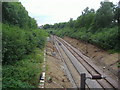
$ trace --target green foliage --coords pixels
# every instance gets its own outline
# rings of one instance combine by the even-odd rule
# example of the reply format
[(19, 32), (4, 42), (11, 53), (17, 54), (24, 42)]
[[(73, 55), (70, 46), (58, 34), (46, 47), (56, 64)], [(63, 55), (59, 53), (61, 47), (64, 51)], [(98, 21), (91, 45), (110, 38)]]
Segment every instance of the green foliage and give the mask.
[(75, 27), (77, 28), (86, 27), (88, 30), (89, 28), (92, 24), (95, 16), (95, 13), (91, 12), (87, 13), (89, 14), (83, 14), (82, 16), (78, 17), (78, 19), (76, 21)]
[(117, 43), (118, 45), (118, 27), (113, 27), (115, 28), (106, 28), (102, 29), (102, 31), (101, 32), (97, 32), (97, 33), (91, 36), (91, 40), (95, 43), (102, 47), (103, 48), (107, 50), (112, 49), (113, 49), (117, 50), (118, 48)]
[(69, 24), (65, 22), (61, 23), (58, 23), (60, 24), (56, 23), (53, 25), (45, 24), (43, 27), (43, 29), (59, 29), (57, 28), (61, 29), (67, 26)]
[(97, 10), (96, 15), (94, 21), (94, 29), (103, 28), (112, 26), (111, 25), (113, 20), (114, 14), (114, 7), (113, 3), (109, 2), (101, 2), (101, 7)]
[(46, 40), (47, 35), (48, 35), (44, 30), (38, 29), (37, 28), (36, 20), (35, 20), (29, 16), (28, 17), (28, 13), (25, 9), (20, 2), (3, 2), (2, 5), (2, 16), (3, 24), (0, 23), (0, 27), (2, 24), (2, 61), (3, 65), (2, 78), (2, 82), (3, 88), (37, 88), (38, 86), (39, 74), (40, 76), (41, 70), (41, 64), (43, 61), (43, 54), (41, 50), (44, 48)]
[(45, 29), (47, 29), (51, 27), (49, 26), (51, 25), (47, 24), (42, 27)]
[(24, 59), (14, 63), (15, 64), (9, 65), (5, 65), (4, 64), (2, 73), (3, 79), (2, 77), (3, 81), (3, 88), (37, 88), (38, 84), (39, 77), (41, 70), (41, 64), (43, 61), (43, 53), (39, 51), (41, 51), (41, 50), (37, 48), (38, 49), (35, 49), (34, 53), (32, 53), (28, 55), (25, 56)]
[(45, 31), (39, 29), (30, 31), (21, 29), (19, 27), (6, 25), (7, 24), (3, 24), (3, 30), (2, 45), (3, 47), (2, 52), (3, 60), (3, 64), (6, 63), (6, 64), (12, 62), (10, 61), (14, 61), (21, 60), (25, 54), (29, 54), (30, 53), (37, 47), (39, 47), (41, 49), (44, 47), (46, 39), (47, 33), (45, 33)]
[(120, 8), (118, 7), (116, 7), (114, 13), (114, 22), (118, 21), (117, 22), (119, 23), (116, 25), (120, 26)]
[[(54, 27), (52, 28), (48, 28), (48, 32), (49, 30), (49, 29), (57, 35), (61, 37), (67, 36), (78, 39), (78, 40), (82, 40), (96, 45), (103, 48), (104, 49), (108, 51), (116, 52), (120, 52), (120, 46), (119, 48), (120, 43), (119, 38), (120, 38), (119, 31), (118, 31), (120, 27), (118, 27), (120, 23), (120, 16), (119, 11), (120, 9), (114, 5), (113, 4), (112, 2), (101, 2), (101, 5), (99, 9), (95, 12), (94, 9), (89, 9), (87, 6), (83, 11), (81, 16), (80, 16), (75, 20), (74, 20), (71, 18), (68, 22), (64, 23), (62, 23), (65, 26), (62, 28), (60, 28), (61, 23), (58, 23), (57, 23), (50, 27)], [(55, 27), (57, 28), (54, 28)]]
[(3, 23), (8, 23), (14, 25), (16, 25), (22, 28), (26, 28), (24, 29), (29, 28), (30, 28), (34, 29), (38, 27), (37, 26), (36, 21), (32, 18), (28, 16), (28, 13), (25, 9), (20, 2), (3, 2), (2, 5), (2, 12), (3, 10), (2, 15), (2, 19)]
[(57, 35), (61, 37), (67, 36), (78, 39), (79, 40), (81, 40), (89, 42), (103, 48), (103, 49), (108, 50), (114, 49), (115, 50), (119, 52), (119, 48), (118, 44), (119, 46), (118, 35), (119, 37), (118, 31), (118, 27), (108, 28), (104, 28), (99, 30), (101, 31), (94, 33), (93, 33), (89, 31), (86, 31), (88, 30), (84, 27), (76, 29), (66, 28), (65, 28), (61, 30), (54, 30), (56, 34)]

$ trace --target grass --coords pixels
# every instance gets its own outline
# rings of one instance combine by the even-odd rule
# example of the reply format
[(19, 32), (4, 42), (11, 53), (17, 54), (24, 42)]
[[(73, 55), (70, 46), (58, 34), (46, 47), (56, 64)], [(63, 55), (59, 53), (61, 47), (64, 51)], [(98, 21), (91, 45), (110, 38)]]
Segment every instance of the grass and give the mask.
[(37, 88), (38, 84), (39, 76), (42, 70), (41, 69), (42, 64), (43, 60), (43, 51), (37, 48), (33, 51), (35, 52), (25, 56), (23, 60), (18, 61), (11, 65), (4, 65), (3, 68), (3, 72), (2, 70), (3, 75), (3, 79), (2, 83), (3, 83), (2, 87), (5, 88)]

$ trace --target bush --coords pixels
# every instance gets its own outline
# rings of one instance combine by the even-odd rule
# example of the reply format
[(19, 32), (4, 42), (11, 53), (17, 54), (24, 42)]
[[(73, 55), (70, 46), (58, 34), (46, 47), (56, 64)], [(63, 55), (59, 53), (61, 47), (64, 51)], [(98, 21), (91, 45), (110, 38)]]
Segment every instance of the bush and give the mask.
[(103, 31), (99, 32), (98, 32), (92, 35), (91, 38), (92, 42), (96, 43), (97, 44), (103, 48), (107, 50), (112, 49), (116, 49), (119, 47), (117, 46), (118, 40), (118, 28), (116, 27), (112, 28), (105, 28), (101, 30)]
[(45, 41), (47, 34), (46, 32), (45, 34), (45, 31), (39, 29), (37, 30), (31, 30), (31, 31), (20, 29), (19, 27), (6, 25), (7, 24), (3, 24), (3, 31), (2, 44), (3, 48), (2, 50), (3, 60), (3, 64), (7, 63), (6, 64), (11, 63), (11, 61), (15, 61), (20, 60), (24, 57), (24, 55), (31, 53), (36, 47), (39, 47), (41, 49), (44, 47)]
[(106, 28), (100, 28), (97, 32), (93, 32), (90, 30), (91, 28), (88, 30), (84, 27), (80, 28), (72, 28), (66, 27), (68, 28), (64, 28), (59, 30), (54, 30), (56, 34), (57, 35), (61, 37), (67, 36), (80, 40), (86, 41), (92, 43), (90, 44), (94, 44), (104, 49), (109, 51), (110, 50), (118, 52), (120, 51), (119, 47), (119, 43), (118, 39), (119, 41), (118, 37), (119, 37), (118, 31), (118, 27)]
[(37, 89), (39, 77), (41, 70), (41, 64), (43, 61), (43, 54), (40, 49), (35, 49), (35, 51), (34, 51), (35, 53), (31, 53), (30, 55), (26, 55), (23, 60), (21, 60), (12, 64), (13, 65), (4, 65), (3, 68), (3, 75), (2, 73), (3, 79), (2, 77), (3, 81), (2, 79), (3, 88), (34, 88), (36, 87)]

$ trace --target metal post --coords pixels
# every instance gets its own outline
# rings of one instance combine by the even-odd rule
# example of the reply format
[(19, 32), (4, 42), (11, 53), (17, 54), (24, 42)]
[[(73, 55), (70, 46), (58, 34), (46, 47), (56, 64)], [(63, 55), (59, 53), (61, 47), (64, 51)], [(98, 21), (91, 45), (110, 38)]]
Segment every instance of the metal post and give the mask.
[(85, 87), (86, 75), (87, 74), (83, 73), (81, 75), (81, 88), (80, 86), (81, 90), (85, 90)]

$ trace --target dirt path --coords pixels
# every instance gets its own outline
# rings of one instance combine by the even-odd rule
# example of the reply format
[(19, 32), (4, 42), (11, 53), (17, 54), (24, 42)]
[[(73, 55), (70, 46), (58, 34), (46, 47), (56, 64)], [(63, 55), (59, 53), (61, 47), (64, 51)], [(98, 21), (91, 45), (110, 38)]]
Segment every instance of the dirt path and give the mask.
[[(46, 49), (47, 51), (47, 57), (46, 58), (47, 62), (46, 66), (47, 64), (46, 69), (47, 67), (46, 73), (45, 88), (71, 88), (72, 86), (72, 85), (66, 75), (63, 69), (63, 64), (57, 51), (55, 48), (53, 48), (52, 44), (49, 42), (48, 41)], [(53, 49), (56, 53), (55, 54), (57, 55), (53, 56), (54, 53), (51, 52), (53, 52)]]
[(72, 45), (78, 49), (83, 53), (90, 57), (97, 66), (101, 66), (101, 70), (103, 66), (105, 69), (104, 70), (105, 72), (109, 71), (115, 74), (117, 74), (118, 69), (117, 66), (118, 58), (118, 54), (117, 53), (113, 54), (110, 54), (103, 50), (93, 45), (87, 43), (87, 45), (85, 42), (78, 40), (67, 37), (64, 37), (64, 41), (65, 40)]

